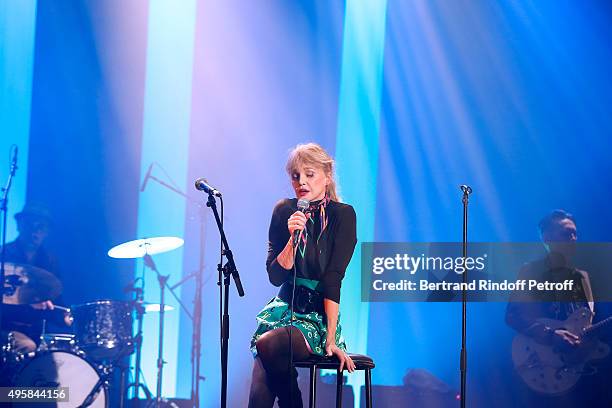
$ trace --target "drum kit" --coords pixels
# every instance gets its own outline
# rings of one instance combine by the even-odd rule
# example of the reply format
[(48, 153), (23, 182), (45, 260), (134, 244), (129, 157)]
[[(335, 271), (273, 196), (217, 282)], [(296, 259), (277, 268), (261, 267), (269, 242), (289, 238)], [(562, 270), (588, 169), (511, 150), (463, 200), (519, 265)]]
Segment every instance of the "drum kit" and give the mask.
[[(109, 407), (109, 382), (112, 374), (118, 367), (121, 372), (120, 406), (123, 406), (128, 389), (133, 387), (136, 395), (142, 387), (151, 406), (162, 406), (161, 389), (163, 358), (163, 325), (164, 313), (174, 308), (164, 303), (164, 290), (167, 285), (167, 277), (160, 274), (149, 256), (173, 250), (183, 245), (183, 240), (175, 237), (157, 237), (127, 242), (113, 247), (107, 254), (114, 258), (145, 258), (145, 265), (157, 272), (161, 293), (160, 304), (145, 303), (142, 288), (130, 288), (136, 294), (134, 301), (98, 300), (66, 308), (58, 305), (54, 307), (70, 316), (72, 333), (45, 333), (45, 322), (38, 347), (33, 352), (24, 352), (17, 349), (15, 334), (11, 332), (0, 340), (0, 371), (4, 385), (20, 387), (69, 387), (70, 402), (57, 402), (57, 407)], [(5, 276), (3, 304), (14, 305), (30, 305), (57, 298), (62, 293), (62, 285), (55, 275), (45, 270), (28, 265), (5, 263)], [(140, 370), (143, 316), (147, 313), (160, 313), (157, 392), (155, 399), (140, 379)], [(136, 352), (136, 363), (134, 369), (134, 382), (124, 387), (127, 368), (121, 361)], [(133, 334), (134, 319), (137, 323), (137, 334)]]

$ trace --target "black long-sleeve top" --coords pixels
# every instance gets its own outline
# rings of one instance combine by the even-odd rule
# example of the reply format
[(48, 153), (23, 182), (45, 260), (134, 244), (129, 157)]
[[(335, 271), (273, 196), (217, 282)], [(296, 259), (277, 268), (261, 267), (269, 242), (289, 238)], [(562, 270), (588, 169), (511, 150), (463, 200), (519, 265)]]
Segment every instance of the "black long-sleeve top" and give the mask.
[[(352, 206), (330, 200), (326, 208), (329, 223), (319, 238), (320, 228), (319, 213), (312, 214), (313, 220), (307, 223), (307, 230), (309, 235), (304, 258), (300, 253), (296, 254), (296, 272), (298, 277), (320, 281), (318, 288), (326, 298), (339, 303), (341, 283), (357, 242), (356, 233), (356, 215)], [(266, 265), (270, 282), (275, 286), (279, 286), (292, 278), (293, 269), (284, 269), (277, 261), (277, 257), (286, 245), (289, 239), (287, 220), (297, 209), (297, 199), (284, 199), (277, 203), (273, 211), (269, 232), (268, 255)]]
[(542, 341), (551, 341), (552, 329), (538, 320), (545, 318), (557, 320), (564, 320), (579, 307), (589, 307), (593, 299), (592, 291), (588, 273), (580, 270), (567, 267), (552, 268), (549, 257), (524, 265), (518, 276), (518, 280), (528, 280), (561, 282), (567, 279), (574, 280), (573, 290), (569, 293), (543, 292), (518, 291), (511, 294), (506, 311), (506, 323), (518, 332)]

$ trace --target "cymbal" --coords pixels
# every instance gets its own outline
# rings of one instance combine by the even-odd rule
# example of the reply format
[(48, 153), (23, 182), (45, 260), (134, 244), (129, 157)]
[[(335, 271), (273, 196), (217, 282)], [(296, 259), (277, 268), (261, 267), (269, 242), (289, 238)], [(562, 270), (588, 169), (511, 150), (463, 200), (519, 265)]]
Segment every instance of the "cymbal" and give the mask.
[(29, 265), (12, 263), (5, 263), (5, 280), (4, 287), (9, 288), (3, 297), (3, 303), (16, 305), (37, 303), (48, 300), (52, 300), (58, 297), (62, 291), (62, 285), (58, 278), (50, 272), (40, 268)]
[(155, 237), (135, 240), (123, 243), (111, 248), (108, 252), (108, 256), (114, 258), (126, 259), (127, 258), (141, 258), (147, 255), (155, 255), (173, 250), (182, 246), (184, 242), (183, 238), (173, 237)]
[[(161, 305), (156, 303), (145, 303), (144, 308), (145, 306), (145, 311), (149, 313), (157, 313), (161, 311)], [(164, 311), (166, 312), (171, 311), (175, 309), (173, 306), (167, 304), (165, 305), (164, 306)]]

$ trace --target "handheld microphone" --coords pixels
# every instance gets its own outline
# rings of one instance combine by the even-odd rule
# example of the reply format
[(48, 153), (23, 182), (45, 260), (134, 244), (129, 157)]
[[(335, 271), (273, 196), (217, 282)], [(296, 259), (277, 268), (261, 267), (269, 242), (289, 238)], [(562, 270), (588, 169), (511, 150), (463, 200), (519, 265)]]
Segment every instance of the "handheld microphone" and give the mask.
[(148, 169), (140, 189), (141, 192), (144, 192), (149, 179), (151, 175), (152, 168), (154, 163), (151, 163)]
[[(305, 213), (308, 208), (310, 204), (309, 200), (303, 199), (299, 199), (297, 203), (298, 211)], [(299, 239), (300, 234), (301, 230), (295, 230), (293, 233), (293, 246), (296, 247)]]
[(206, 179), (204, 178), (198, 178), (195, 182), (195, 188), (200, 191), (203, 191), (209, 194), (209, 195), (213, 195), (217, 197), (221, 197), (223, 195), (219, 191), (210, 185), (208, 183)]

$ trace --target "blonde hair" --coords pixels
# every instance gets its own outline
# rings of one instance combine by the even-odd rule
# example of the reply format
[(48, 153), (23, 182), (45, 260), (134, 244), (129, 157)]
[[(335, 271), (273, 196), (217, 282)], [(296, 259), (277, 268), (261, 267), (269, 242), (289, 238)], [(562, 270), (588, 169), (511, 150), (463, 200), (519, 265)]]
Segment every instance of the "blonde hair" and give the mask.
[(321, 168), (331, 181), (326, 188), (326, 192), (332, 201), (340, 202), (341, 200), (337, 190), (338, 190), (335, 178), (335, 161), (321, 146), (315, 143), (309, 143), (298, 145), (290, 151), (286, 166), (286, 171), (291, 179), (293, 173), (300, 165), (310, 165), (316, 168)]

